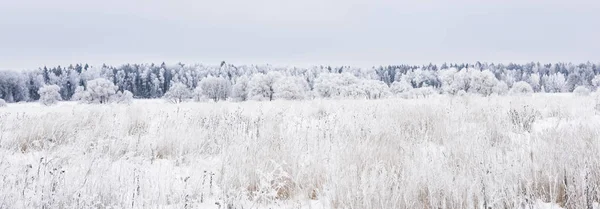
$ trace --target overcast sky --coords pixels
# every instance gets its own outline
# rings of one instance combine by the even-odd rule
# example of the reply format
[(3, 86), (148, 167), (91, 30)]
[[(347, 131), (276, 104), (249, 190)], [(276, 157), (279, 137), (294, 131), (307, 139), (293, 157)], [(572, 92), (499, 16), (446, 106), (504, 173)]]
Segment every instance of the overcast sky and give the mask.
[(15, 68), (34, 68), (45, 65), (51, 66), (85, 62), (94, 64), (105, 63), (116, 65), (125, 63), (174, 62), (216, 64), (223, 60), (235, 64), (313, 65), (320, 64), (368, 66), (373, 65), (487, 61), (492, 62), (567, 62), (600, 61), (600, 0), (451, 0), (421, 0), (417, 1), (395, 0), (222, 0), (214, 1), (192, 0), (112, 0), (92, 1), (70, 0), (0, 0), (0, 69)]

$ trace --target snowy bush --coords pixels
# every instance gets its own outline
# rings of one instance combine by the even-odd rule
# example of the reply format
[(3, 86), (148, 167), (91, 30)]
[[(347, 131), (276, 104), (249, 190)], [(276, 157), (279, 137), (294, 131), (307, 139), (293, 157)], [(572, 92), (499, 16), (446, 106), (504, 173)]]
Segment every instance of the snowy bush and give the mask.
[(82, 86), (77, 86), (75, 90), (73, 95), (71, 98), (72, 101), (85, 101), (89, 100), (88, 98), (92, 96), (88, 93), (90, 92), (85, 91), (85, 88)]
[(528, 106), (524, 106), (521, 108), (512, 108), (509, 112), (509, 117), (512, 124), (520, 130), (522, 130), (530, 132), (532, 128), (532, 124), (535, 122), (538, 117), (540, 113), (534, 109)]
[(578, 86), (573, 90), (573, 94), (574, 94), (578, 96), (588, 96), (590, 94), (590, 90), (587, 88), (583, 86)]
[[(183, 102), (192, 97), (192, 92), (185, 84), (181, 83), (174, 83), (165, 94), (163, 97), (165, 100), (171, 103), (179, 103)], [(202, 89), (199, 91), (203, 93)]]
[(390, 87), (390, 91), (395, 95), (399, 95), (403, 93), (408, 92), (413, 89), (413, 86), (409, 83), (405, 81), (395, 81)]
[(236, 81), (232, 88), (231, 96), (234, 101), (246, 101), (248, 98), (248, 84), (249, 80), (247, 76), (242, 76), (235, 80)]
[(298, 77), (288, 76), (290, 77), (284, 77), (276, 81), (273, 85), (273, 90), (274, 94), (273, 96), (278, 99), (291, 100), (302, 100), (306, 98), (306, 93), (308, 89), (308, 84), (302, 78)]
[(498, 95), (506, 95), (508, 93), (509, 89), (507, 83), (503, 81), (499, 81), (497, 85), (494, 87), (493, 92)]
[(376, 80), (361, 80), (359, 88), (363, 93), (367, 100), (368, 99), (379, 99), (388, 97), (391, 93), (389, 88), (384, 82)]
[(479, 94), (484, 96), (488, 96), (494, 93), (496, 93), (495, 91), (499, 83), (495, 76), (492, 72), (488, 70), (482, 71), (477, 71), (475, 70), (471, 72), (470, 85), (469, 92)]
[(274, 85), (276, 81), (283, 77), (280, 72), (272, 71), (266, 74), (256, 74), (252, 77), (248, 83), (248, 98), (253, 100), (264, 101), (272, 101), (274, 98)]
[(361, 88), (361, 81), (355, 76), (351, 74), (347, 73), (338, 74), (330, 73), (326, 73), (320, 75), (315, 81), (314, 90), (319, 97), (326, 98), (350, 98), (365, 97), (364, 92)]
[(520, 81), (515, 83), (514, 83), (511, 89), (510, 90), (510, 94), (513, 95), (529, 95), (533, 93), (533, 89), (532, 89), (531, 85), (526, 82), (522, 81)]
[(7, 105), (5, 100), (0, 98), (0, 107), (6, 107)]
[(231, 90), (231, 83), (227, 79), (220, 77), (215, 77), (209, 76), (209, 77), (202, 79), (199, 84), (199, 89), (196, 89), (200, 92), (195, 92), (202, 94), (202, 96), (210, 99), (214, 101), (225, 100), (229, 97)]
[(133, 102), (133, 95), (130, 91), (124, 90), (126, 91), (120, 91), (118, 92), (114, 95), (113, 96), (111, 100), (113, 102), (121, 104), (132, 104)]
[(42, 87), (37, 91), (40, 96), (39, 102), (44, 105), (48, 106), (56, 104), (57, 102), (61, 100), (61, 96), (59, 92), (60, 91), (60, 87), (56, 85), (47, 85)]
[(431, 96), (432, 95), (437, 94), (436, 90), (434, 88), (430, 87), (423, 87), (421, 88), (416, 88), (412, 89), (409, 91), (401, 94), (400, 97), (407, 99), (413, 99), (426, 98)]
[(91, 103), (102, 104), (109, 103), (114, 94), (115, 95), (118, 88), (111, 82), (109, 80), (101, 78), (91, 80), (87, 82), (87, 86), (85, 92), (81, 87), (76, 88), (73, 98), (78, 100), (84, 103)]

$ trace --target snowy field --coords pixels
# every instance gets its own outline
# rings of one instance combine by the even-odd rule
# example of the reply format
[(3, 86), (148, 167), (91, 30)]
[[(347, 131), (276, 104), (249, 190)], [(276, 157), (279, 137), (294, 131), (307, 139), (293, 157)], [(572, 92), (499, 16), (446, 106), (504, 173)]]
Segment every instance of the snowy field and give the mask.
[(422, 99), (342, 100), (194, 103), (170, 104), (160, 100), (137, 100), (132, 104), (89, 105), (66, 102), (48, 107), (35, 103), (9, 104), (0, 111), (0, 208), (301, 208), (516, 208), (596, 208), (600, 195), (600, 106), (595, 96), (577, 96), (570, 94), (536, 94), (522, 97), (435, 96)]

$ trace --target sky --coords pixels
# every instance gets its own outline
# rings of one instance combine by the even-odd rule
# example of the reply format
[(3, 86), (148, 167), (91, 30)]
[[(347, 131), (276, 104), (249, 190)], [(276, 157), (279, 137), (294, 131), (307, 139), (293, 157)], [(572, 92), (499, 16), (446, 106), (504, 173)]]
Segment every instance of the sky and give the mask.
[(533, 61), (546, 62), (571, 62), (600, 61), (600, 0), (421, 0), (417, 1), (397, 0), (222, 0), (216, 1), (194, 0), (114, 0), (92, 1), (70, 0), (0, 0), (0, 69), (23, 69), (80, 63), (120, 65), (126, 63), (198, 63), (216, 65), (223, 61), (234, 64), (266, 64), (296, 66), (335, 65), (368, 66), (398, 64), (457, 63), (481, 61), (506, 63), (510, 62), (523, 63)]

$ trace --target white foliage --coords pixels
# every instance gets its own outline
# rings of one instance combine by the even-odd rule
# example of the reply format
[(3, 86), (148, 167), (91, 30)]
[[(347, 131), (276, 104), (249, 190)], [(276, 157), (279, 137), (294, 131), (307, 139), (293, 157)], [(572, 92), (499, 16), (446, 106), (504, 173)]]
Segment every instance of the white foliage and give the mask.
[(124, 90), (126, 91), (120, 91), (118, 92), (114, 95), (113, 96), (111, 100), (113, 102), (121, 104), (132, 104), (133, 102), (133, 95), (130, 91)]
[(367, 99), (378, 99), (385, 98), (391, 94), (390, 91), (389, 87), (382, 81), (368, 79), (370, 80), (361, 80), (359, 88)]
[(600, 75), (597, 75), (592, 79), (591, 83), (592, 81), (592, 85), (596, 88), (600, 87)]
[(578, 96), (586, 96), (590, 95), (590, 90), (587, 88), (583, 86), (578, 86), (573, 90), (573, 94), (577, 95)]
[(498, 93), (499, 87), (498, 89), (499, 82), (498, 80), (492, 72), (488, 70), (480, 71), (475, 70), (471, 72), (471, 78), (469, 92), (479, 94), (484, 96), (488, 96), (494, 93)]
[(538, 92), (541, 91), (541, 78), (539, 74), (537, 73), (532, 73), (530, 76), (528, 81), (534, 90), (534, 92)]
[(236, 101), (246, 101), (248, 98), (248, 85), (249, 81), (248, 77), (244, 75), (245, 76), (242, 76), (237, 79), (235, 84), (233, 85), (232, 90), (231, 97)]
[(59, 92), (61, 88), (57, 85), (47, 85), (42, 87), (37, 91), (40, 96), (39, 102), (44, 105), (48, 106), (53, 105), (57, 103), (61, 100), (61, 96)]
[(181, 83), (174, 83), (164, 95), (163, 98), (167, 101), (173, 103), (179, 103), (183, 102), (192, 97), (192, 92), (185, 84)]
[[(434, 88), (430, 87), (423, 87), (419, 88), (415, 88), (408, 91), (400, 94), (401, 99), (402, 98), (409, 99), (413, 99), (426, 98), (431, 96), (437, 94), (437, 92)], [(459, 94), (461, 93), (459, 92), (463, 92), (465, 91), (460, 91), (456, 93)]]
[(488, 96), (492, 94), (502, 94), (502, 91), (504, 88), (503, 84), (499, 81), (491, 71), (487, 70), (480, 71), (475, 69), (463, 69), (459, 71), (453, 68), (449, 69), (440, 71), (440, 79), (442, 83), (442, 92), (453, 95), (457, 94), (459, 92), (463, 91), (474, 94), (479, 94), (484, 96)]
[(327, 98), (333, 98), (354, 97), (361, 96), (362, 93), (358, 90), (359, 84), (359, 79), (354, 76), (354, 75), (347, 73), (338, 74), (334, 73), (326, 73), (320, 75), (315, 81), (314, 90), (320, 97)]
[(85, 91), (85, 89), (83, 86), (80, 86), (76, 87), (75, 91), (72, 97), (71, 98), (72, 101), (88, 101), (91, 96), (89, 92)]
[[(470, 97), (458, 100), (448, 97), (433, 97), (415, 100), (321, 101), (249, 103), (190, 104), (172, 105), (161, 102), (141, 100), (129, 106), (62, 106), (51, 109), (17, 103), (0, 111), (0, 167), (1, 173), (0, 204), (4, 208), (142, 208), (155, 206), (159, 208), (471, 208), (555, 208), (595, 208), (595, 187), (599, 181), (600, 151), (599, 140), (595, 110), (580, 106), (591, 99), (579, 97), (567, 100), (561, 95), (544, 94), (534, 99), (517, 100), (505, 97)], [(514, 108), (530, 110), (536, 118), (528, 134), (507, 117)], [(549, 108), (553, 106), (568, 116), (558, 120)]]
[(524, 81), (520, 81), (518, 82), (514, 83), (511, 89), (510, 90), (510, 94), (513, 95), (529, 95), (533, 93), (533, 90), (530, 84)]
[(248, 84), (248, 95), (249, 99), (261, 101), (270, 101), (274, 99), (274, 85), (276, 81), (283, 77), (281, 73), (275, 71), (271, 71), (266, 74), (255, 74), (250, 80)]
[(545, 91), (552, 93), (564, 92), (566, 88), (566, 80), (565, 76), (561, 73), (557, 73), (547, 76), (546, 75), (543, 77), (544, 83), (544, 87)]
[(390, 87), (391, 94), (392, 93), (396, 95), (399, 95), (403, 93), (407, 92), (413, 89), (413, 87), (409, 82), (402, 80), (400, 81), (395, 81)]
[(91, 103), (102, 104), (109, 103), (113, 95), (116, 94), (118, 87), (108, 80), (103, 78), (96, 78), (98, 79), (91, 80), (87, 82), (87, 86), (84, 94), (81, 90), (76, 89), (76, 96), (74, 95), (75, 98), (84, 103)]
[(308, 90), (308, 83), (300, 77), (291, 76), (287, 76), (280, 79), (276, 81), (273, 85), (274, 97), (278, 99), (291, 100), (302, 100), (306, 98), (306, 93)]
[(493, 92), (497, 94), (498, 95), (506, 95), (508, 93), (509, 89), (508, 85), (503, 81), (499, 81), (497, 85), (494, 87)]
[(227, 79), (220, 77), (214, 77), (210, 76), (201, 80), (199, 84), (199, 89), (198, 89), (203, 96), (210, 99), (214, 101), (225, 100), (227, 99), (231, 91), (231, 83)]

